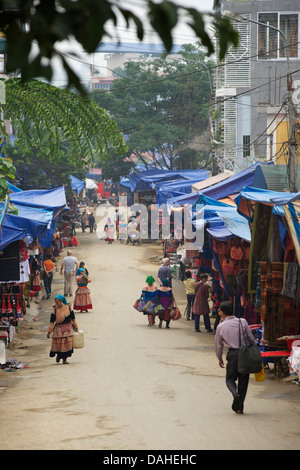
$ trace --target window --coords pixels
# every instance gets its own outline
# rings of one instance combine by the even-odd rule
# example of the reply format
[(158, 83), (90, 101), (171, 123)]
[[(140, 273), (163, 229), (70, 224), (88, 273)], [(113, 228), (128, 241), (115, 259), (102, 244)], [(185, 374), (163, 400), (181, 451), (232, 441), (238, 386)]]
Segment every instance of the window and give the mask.
[[(289, 57), (298, 57), (298, 14), (281, 14), (280, 17), (280, 29), (287, 39), (288, 45), (288, 49)], [(280, 57), (286, 57), (286, 53), (285, 42), (280, 34)]]
[(280, 30), (287, 39), (288, 47), (288, 53), (290, 58), (294, 57), (298, 58), (298, 23), (299, 21), (298, 14), (262, 13), (258, 13), (258, 21), (265, 24), (267, 26), (258, 25), (258, 59), (277, 59), (287, 57), (286, 44), (284, 38), (280, 32)]
[(245, 158), (250, 157), (250, 135), (243, 135), (243, 157)]

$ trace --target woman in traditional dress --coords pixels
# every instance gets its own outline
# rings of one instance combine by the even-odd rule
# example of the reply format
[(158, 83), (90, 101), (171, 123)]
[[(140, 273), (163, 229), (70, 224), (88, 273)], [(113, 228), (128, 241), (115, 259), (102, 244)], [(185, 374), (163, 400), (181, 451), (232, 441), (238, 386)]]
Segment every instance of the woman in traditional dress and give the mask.
[[(157, 291), (158, 287), (155, 283), (155, 279), (150, 274), (146, 279), (145, 284), (142, 289), (142, 293), (144, 297), (144, 301), (147, 302), (150, 300), (152, 301), (156, 301)], [(148, 315), (148, 326), (150, 327), (155, 324), (155, 315), (153, 314), (147, 314), (147, 312), (144, 312), (145, 315)]]
[(115, 233), (114, 227), (114, 223), (112, 222), (110, 217), (108, 217), (107, 220), (107, 222), (104, 228), (104, 233), (105, 231), (106, 235), (105, 241), (109, 243), (107, 244), (112, 244), (114, 241), (114, 231)]
[(169, 327), (170, 319), (170, 312), (174, 305), (176, 305), (172, 290), (168, 285), (169, 280), (166, 278), (162, 280), (162, 285), (158, 288), (157, 295), (157, 302), (161, 304), (165, 309), (164, 312), (159, 313), (159, 317), (160, 321), (158, 325), (160, 329), (164, 320), (166, 323), (166, 328), (171, 328)]
[(72, 356), (73, 350), (73, 346), (72, 342), (73, 338), (73, 330), (78, 331), (78, 327), (73, 310), (72, 311), (65, 297), (61, 295), (57, 295), (55, 299), (55, 305), (50, 318), (50, 323), (48, 329), (47, 338), (50, 338), (50, 334), (53, 333), (52, 339), (52, 343), (49, 356), (53, 358), (56, 354), (56, 362), (58, 363), (62, 359), (64, 364), (68, 364), (67, 358)]
[(73, 307), (74, 310), (78, 310), (88, 312), (88, 309), (92, 309), (92, 303), (89, 289), (87, 287), (89, 282), (91, 282), (90, 278), (86, 275), (85, 269), (79, 268), (76, 275), (77, 289), (75, 295)]

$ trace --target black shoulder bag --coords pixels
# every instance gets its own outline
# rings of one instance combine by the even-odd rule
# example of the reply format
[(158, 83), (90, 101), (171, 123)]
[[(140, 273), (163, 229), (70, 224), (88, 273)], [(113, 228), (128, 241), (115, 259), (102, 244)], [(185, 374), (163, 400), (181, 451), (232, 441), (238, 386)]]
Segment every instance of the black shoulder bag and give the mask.
[[(241, 321), (239, 318), (239, 341), (238, 364), (238, 371), (240, 374), (244, 374), (257, 373), (261, 372), (262, 366), (262, 362), (261, 353), (258, 347), (254, 344), (250, 343), (244, 332)], [(241, 342), (241, 330), (242, 328), (245, 342), (245, 346)]]

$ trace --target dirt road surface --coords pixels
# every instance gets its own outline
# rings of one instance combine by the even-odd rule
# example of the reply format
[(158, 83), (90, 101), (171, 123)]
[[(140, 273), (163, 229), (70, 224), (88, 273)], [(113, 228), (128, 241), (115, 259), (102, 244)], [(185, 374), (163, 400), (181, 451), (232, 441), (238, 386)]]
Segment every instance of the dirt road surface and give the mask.
[[(147, 327), (147, 319), (132, 308), (147, 275), (157, 275), (158, 266), (147, 261), (150, 255), (162, 253), (156, 245), (127, 246), (116, 242), (109, 246), (95, 234), (79, 233), (80, 246), (72, 250), (79, 261), (85, 261), (92, 280), (90, 287), (94, 309), (88, 313), (77, 313), (76, 318), (85, 336), (85, 347), (74, 352), (69, 365), (58, 364), (49, 355), (51, 341), (46, 336), (54, 296), (63, 292), (63, 278), (55, 272), (52, 299), (41, 301), (36, 312), (33, 305), (28, 311), (24, 323), (7, 352), (7, 356), (29, 366), (13, 372), (0, 371), (1, 435), (1, 449), (40, 450), (213, 450), (273, 449), (298, 450), (300, 446), (300, 391), (298, 385), (282, 383), (272, 377), (258, 384), (251, 376), (245, 407), (245, 414), (239, 417), (231, 409), (231, 397), (225, 385), (225, 370), (219, 367), (214, 351), (214, 336), (205, 332), (195, 334), (192, 322), (183, 319), (171, 323), (170, 330)], [(185, 296), (182, 282), (174, 280), (174, 291), (179, 305), (184, 312)]]

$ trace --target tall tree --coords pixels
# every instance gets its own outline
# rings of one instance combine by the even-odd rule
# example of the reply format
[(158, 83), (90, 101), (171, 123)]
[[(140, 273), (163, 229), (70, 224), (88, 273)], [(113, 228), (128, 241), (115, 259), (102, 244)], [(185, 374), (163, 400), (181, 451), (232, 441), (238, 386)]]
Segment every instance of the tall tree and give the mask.
[[(85, 51), (93, 53), (105, 36), (110, 36), (108, 25), (118, 26), (125, 18), (127, 26), (135, 25), (137, 38), (142, 41), (144, 34), (144, 26), (145, 22), (136, 11), (135, 4), (131, 7), (123, 7), (121, 3), (110, 0), (38, 0), (0, 0), (0, 31), (4, 32), (7, 42), (7, 73), (20, 71), (22, 80), (43, 77), (50, 81), (53, 73), (51, 59), (55, 57), (59, 57), (67, 74), (69, 86), (75, 85), (80, 91), (84, 91), (77, 75), (70, 67), (64, 55), (57, 49), (57, 45), (62, 41), (75, 38)], [(145, 8), (146, 16), (154, 31), (160, 37), (168, 52), (172, 49), (173, 41), (173, 30), (182, 16), (210, 55), (214, 52), (214, 45), (205, 25), (205, 15), (195, 9), (176, 4), (169, 0), (154, 1), (150, 0), (144, 0), (141, 5)], [(220, 59), (224, 58), (226, 50), (231, 43), (237, 46), (238, 36), (228, 19), (217, 13), (213, 15), (212, 22), (219, 37), (220, 47)], [(222, 0), (215, 0), (216, 12)], [(36, 54), (32, 54), (33, 47), (38, 50)]]
[[(127, 136), (128, 156), (133, 154), (147, 166), (149, 161), (143, 156), (151, 154), (157, 168), (165, 167), (170, 169), (186, 167), (187, 160), (189, 167), (199, 167), (200, 150), (203, 150), (195, 140), (197, 136), (202, 136), (207, 132), (209, 110), (211, 73), (202, 53), (197, 46), (188, 45), (183, 48), (182, 56), (174, 60), (163, 57), (152, 61), (132, 62), (127, 62), (123, 73), (125, 78), (119, 78), (114, 81), (110, 92), (93, 92), (92, 97), (101, 107), (105, 108), (116, 121), (120, 129)], [(206, 154), (210, 151), (207, 145)], [(189, 151), (189, 159), (186, 158)]]

